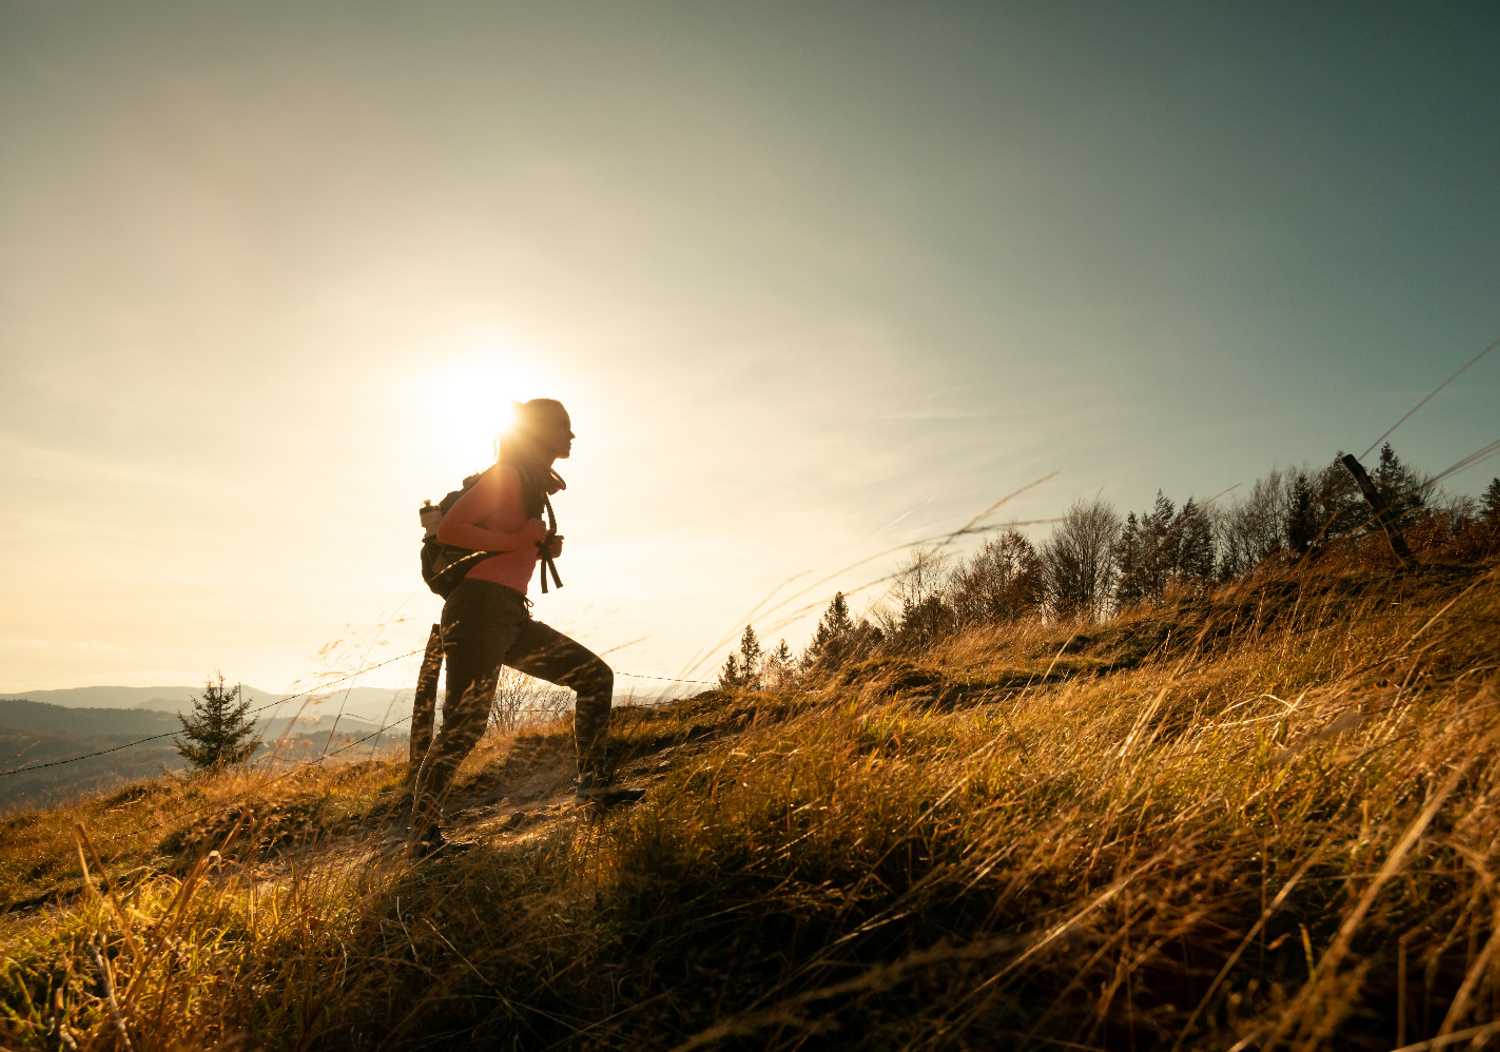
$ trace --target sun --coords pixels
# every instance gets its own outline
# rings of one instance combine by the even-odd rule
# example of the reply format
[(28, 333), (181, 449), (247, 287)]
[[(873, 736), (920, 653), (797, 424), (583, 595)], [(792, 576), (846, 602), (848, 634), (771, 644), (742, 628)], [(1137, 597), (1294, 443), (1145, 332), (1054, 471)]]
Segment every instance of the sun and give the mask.
[(498, 438), (514, 421), (514, 404), (536, 397), (554, 396), (553, 378), (543, 352), (494, 334), (473, 334), (435, 365), (429, 378), (428, 403), (431, 409), (424, 422), (435, 452), (447, 463), (472, 465), (494, 457)]

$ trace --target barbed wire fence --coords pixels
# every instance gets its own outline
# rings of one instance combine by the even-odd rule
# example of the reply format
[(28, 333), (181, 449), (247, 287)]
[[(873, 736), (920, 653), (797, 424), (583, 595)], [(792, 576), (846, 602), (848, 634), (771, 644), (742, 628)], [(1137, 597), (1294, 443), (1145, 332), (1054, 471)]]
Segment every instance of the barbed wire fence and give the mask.
[[(62, 758), (18, 766), (0, 771), (0, 778), (67, 765), (120, 752), (137, 746), (178, 737), (183, 732), (179, 730), (146, 736), (111, 746)], [(355, 670), (302, 692), (281, 697), (248, 710), (246, 716), (253, 716), (295, 700), (312, 698), (331, 687), (353, 680), (368, 673), (423, 653), (425, 648), (417, 648), (382, 660)], [(664, 681), (713, 687), (712, 681), (615, 671), (616, 676), (643, 680)], [(382, 728), (383, 730), (409, 720), (408, 716)], [(348, 747), (342, 746), (336, 750), (326, 750), (326, 755), (334, 755)], [(370, 739), (367, 734), (359, 740), (364, 741)], [(398, 697), (402, 690), (395, 690)]]

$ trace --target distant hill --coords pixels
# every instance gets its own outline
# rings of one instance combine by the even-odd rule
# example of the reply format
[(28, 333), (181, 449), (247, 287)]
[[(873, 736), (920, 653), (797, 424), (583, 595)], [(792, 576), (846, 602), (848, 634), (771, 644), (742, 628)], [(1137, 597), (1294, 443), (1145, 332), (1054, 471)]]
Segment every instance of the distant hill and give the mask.
[(0, 728), (63, 736), (141, 736), (178, 730), (181, 725), (171, 712), (137, 709), (95, 708), (65, 708), (55, 704), (26, 699), (0, 698)]
[[(66, 708), (123, 709), (142, 708), (171, 712), (190, 706), (192, 697), (202, 693), (202, 686), (160, 686), (134, 687), (106, 685), (0, 694), (0, 700), (23, 699)], [(245, 687), (246, 696), (255, 699), (263, 693), (252, 687)]]
[[(203, 685), (193, 686), (94, 686), (0, 694), (0, 701), (22, 699), (70, 709), (111, 710), (153, 710), (164, 713), (185, 713), (190, 710), (193, 698), (202, 695)], [(370, 720), (381, 720), (389, 708), (395, 719), (409, 710), (413, 693), (410, 688), (400, 689), (355, 686), (351, 688), (336, 687), (314, 694), (307, 702), (307, 712), (320, 715), (337, 711), (340, 703), (344, 703), (344, 712)], [(256, 708), (291, 695), (274, 693), (244, 684), (243, 695)], [(305, 699), (298, 697), (287, 708), (301, 705)], [(274, 715), (289, 716), (291, 711), (279, 711)]]
[[(0, 729), (74, 738), (108, 738), (119, 736), (132, 739), (163, 733), (175, 733), (181, 728), (175, 713), (144, 709), (70, 708), (23, 699), (0, 699)], [(272, 716), (268, 711), (255, 718), (262, 736), (278, 736), (294, 723), (300, 733), (329, 729), (337, 717), (341, 725), (346, 721), (370, 730), (373, 721), (347, 710), (339, 718), (335, 710), (318, 708), (295, 717), (291, 714)], [(406, 714), (406, 710), (393, 710), (392, 720)]]
[[(182, 771), (187, 766), (177, 752), (172, 738), (181, 728), (175, 712), (123, 707), (69, 707), (22, 698), (0, 698), (0, 771), (63, 760), (124, 745), (129, 747), (105, 755), (0, 777), (0, 809), (59, 802), (86, 792), (106, 789), (129, 780)], [(342, 716), (337, 716), (337, 700), (310, 705), (298, 716), (296, 701), (277, 716), (272, 709), (257, 719), (258, 732), (264, 742), (273, 742), (288, 734), (284, 755), (300, 757), (320, 753), (334, 731), (333, 747), (372, 733), (391, 702), (391, 692), (357, 687), (379, 695), (380, 710), (373, 719), (355, 710), (353, 694)], [(74, 694), (109, 697), (108, 691), (150, 691), (156, 697), (169, 688), (84, 688), (78, 691), (37, 692), (41, 695)], [(387, 724), (410, 712), (410, 694), (405, 701), (397, 700)], [(399, 740), (407, 733), (404, 723), (381, 737), (386, 741)], [(263, 705), (275, 697), (258, 691)], [(184, 712), (191, 706), (190, 697), (181, 706)], [(364, 698), (366, 709), (376, 699)], [(144, 738), (157, 740), (128, 744)]]

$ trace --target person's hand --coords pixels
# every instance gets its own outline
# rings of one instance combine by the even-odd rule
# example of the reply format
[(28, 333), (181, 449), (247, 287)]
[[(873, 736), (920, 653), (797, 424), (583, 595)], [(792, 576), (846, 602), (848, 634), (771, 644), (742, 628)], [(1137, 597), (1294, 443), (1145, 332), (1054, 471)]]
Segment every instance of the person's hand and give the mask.
[(563, 538), (560, 534), (552, 537), (549, 541), (544, 542), (544, 550), (548, 556), (555, 559), (561, 556), (563, 549)]
[(528, 519), (525, 525), (528, 538), (539, 545), (547, 538), (548, 528), (541, 518)]

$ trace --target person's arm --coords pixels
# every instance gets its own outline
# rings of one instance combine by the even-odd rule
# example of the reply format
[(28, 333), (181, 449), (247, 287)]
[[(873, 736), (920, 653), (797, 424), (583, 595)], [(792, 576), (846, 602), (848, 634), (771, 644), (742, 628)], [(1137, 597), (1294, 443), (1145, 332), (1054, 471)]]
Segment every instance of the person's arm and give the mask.
[(527, 519), (518, 531), (495, 530), (479, 526), (478, 522), (496, 510), (521, 508), (520, 481), (514, 469), (501, 467), (486, 474), (462, 496), (443, 518), (438, 529), (437, 538), (440, 543), (478, 551), (507, 552), (536, 546), (546, 535), (546, 525), (539, 519)]

